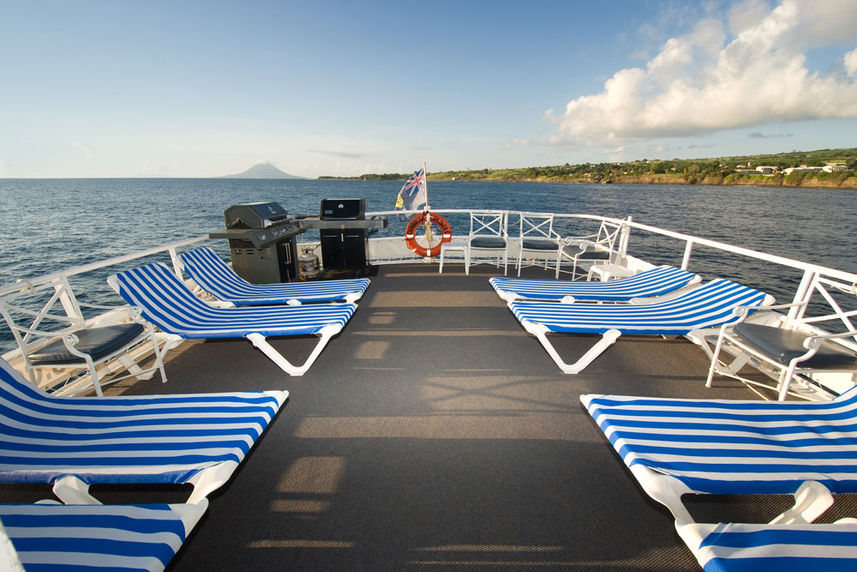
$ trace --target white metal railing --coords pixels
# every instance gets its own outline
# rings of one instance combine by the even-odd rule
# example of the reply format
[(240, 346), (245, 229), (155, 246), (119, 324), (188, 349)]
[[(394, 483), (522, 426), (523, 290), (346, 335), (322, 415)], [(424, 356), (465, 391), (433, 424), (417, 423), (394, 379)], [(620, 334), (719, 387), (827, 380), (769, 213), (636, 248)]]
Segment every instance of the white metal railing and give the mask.
[(137, 252), (109, 259), (58, 271), (30, 279), (20, 280), (8, 285), (0, 287), (0, 296), (34, 287), (34, 286), (51, 282), (58, 279), (82, 274), (128, 262), (164, 252), (168, 252), (172, 258), (174, 267), (177, 261), (176, 253), (179, 248), (207, 240), (209, 240), (208, 236), (200, 236)]
[[(640, 263), (628, 253), (635, 251), (630, 242), (646, 235), (652, 235), (675, 242), (675, 252), (681, 254), (681, 268), (689, 269), (696, 251), (700, 247), (797, 270), (803, 275), (793, 296), (792, 307), (787, 318), (794, 323), (810, 323), (816, 318), (803, 315), (811, 301), (825, 304), (831, 311), (825, 315), (837, 317), (845, 330), (853, 330), (854, 312), (837, 301), (836, 296), (847, 295), (857, 306), (857, 274), (771, 254), (700, 237), (635, 222), (629, 217), (625, 219), (583, 214), (551, 213), (523, 211), (505, 211), (511, 222), (517, 218), (552, 214), (555, 228), (566, 239), (587, 239), (610, 251), (612, 260)], [(177, 250), (211, 239), (206, 236), (191, 238), (117, 257), (55, 272), (0, 287), (0, 297), (72, 276), (80, 275), (162, 253), (169, 253), (174, 267), (178, 269)], [(373, 264), (432, 262), (414, 254), (408, 249), (403, 236), (378, 236), (370, 239), (367, 258)], [(461, 215), (462, 219), (485, 209), (432, 209), (447, 217)], [(367, 216), (409, 217), (422, 211), (379, 211), (367, 213)], [(300, 243), (318, 249), (319, 242)], [(573, 234), (567, 234), (564, 227), (576, 229)], [(576, 232), (585, 226), (592, 231)], [(510, 243), (514, 243), (518, 237), (510, 237)]]

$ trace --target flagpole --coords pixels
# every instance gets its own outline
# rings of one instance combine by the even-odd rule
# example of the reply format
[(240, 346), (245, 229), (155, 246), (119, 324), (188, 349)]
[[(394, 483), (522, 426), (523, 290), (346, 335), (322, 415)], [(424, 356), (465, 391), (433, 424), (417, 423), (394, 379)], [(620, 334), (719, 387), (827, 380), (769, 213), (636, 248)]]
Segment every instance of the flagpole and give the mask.
[(425, 185), (426, 204), (425, 209), (427, 212), (430, 208), (430, 204), (428, 199), (427, 182), (427, 177), (426, 162), (424, 161), (423, 165), (423, 169)]
[(431, 218), (430, 207), (428, 199), (427, 184), (427, 179), (426, 164), (424, 160), (423, 169), (423, 181), (425, 193), (425, 200), (426, 202), (424, 207), (425, 219), (425, 233), (426, 241), (430, 249), (432, 248), (433, 234), (431, 230)]

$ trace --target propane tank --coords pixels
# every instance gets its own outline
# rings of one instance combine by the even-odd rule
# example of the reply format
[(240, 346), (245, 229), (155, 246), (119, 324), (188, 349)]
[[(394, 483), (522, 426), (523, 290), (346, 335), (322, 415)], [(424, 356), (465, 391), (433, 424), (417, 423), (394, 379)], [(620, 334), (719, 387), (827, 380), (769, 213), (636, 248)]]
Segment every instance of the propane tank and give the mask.
[(318, 256), (314, 254), (312, 248), (304, 248), (300, 257), (299, 258), (300, 274), (300, 280), (308, 280), (313, 279), (319, 276), (320, 272), (319, 260)]

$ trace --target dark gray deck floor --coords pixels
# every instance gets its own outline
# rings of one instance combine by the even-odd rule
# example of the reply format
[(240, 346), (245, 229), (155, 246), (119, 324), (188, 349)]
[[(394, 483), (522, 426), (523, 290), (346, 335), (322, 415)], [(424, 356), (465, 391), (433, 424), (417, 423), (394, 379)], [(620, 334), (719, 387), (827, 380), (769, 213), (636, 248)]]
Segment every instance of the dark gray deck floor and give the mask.
[[(714, 391), (703, 387), (708, 362), (701, 350), (683, 339), (623, 338), (579, 376), (562, 375), (535, 339), (526, 335), (487, 282), (494, 268), (477, 266), (469, 277), (455, 264), (439, 277), (436, 264), (382, 267), (351, 321), (304, 377), (287, 377), (246, 341), (192, 343), (167, 365), (169, 383), (145, 382), (126, 389), (129, 393), (186, 392), (280, 388), (290, 390), (290, 401), (225, 488), (212, 495), (210, 509), (171, 566), (175, 570), (522, 570), (531, 569), (606, 570), (699, 570), (695, 560), (675, 533), (669, 513), (644, 495), (578, 400), (580, 393), (601, 392), (675, 396), (751, 398), (749, 392), (723, 380)], [(92, 491), (106, 502), (140, 502), (185, 499), (186, 490), (101, 488)], [(566, 335), (557, 345), (571, 357), (584, 351), (596, 338)], [(288, 358), (306, 355), (315, 340), (274, 340)], [(36, 496), (44, 491), (13, 486), (3, 496)]]

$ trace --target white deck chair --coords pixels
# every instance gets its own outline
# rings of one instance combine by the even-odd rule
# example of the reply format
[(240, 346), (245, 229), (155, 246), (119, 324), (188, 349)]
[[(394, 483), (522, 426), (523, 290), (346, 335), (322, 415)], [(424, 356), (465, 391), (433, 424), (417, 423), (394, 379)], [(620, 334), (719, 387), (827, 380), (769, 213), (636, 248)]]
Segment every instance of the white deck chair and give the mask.
[(519, 277), (525, 258), (544, 261), (546, 270), (549, 262), (553, 262), (559, 267), (563, 244), (562, 237), (553, 230), (554, 214), (530, 214), (522, 213), (519, 218), (519, 250), (517, 260), (517, 273)]
[[(111, 383), (130, 377), (149, 379), (158, 371), (163, 382), (167, 380), (163, 365), (162, 352), (151, 324), (139, 319), (136, 312), (128, 308), (121, 309), (89, 304), (80, 304), (66, 278), (62, 278), (5, 295), (0, 300), (0, 309), (20, 350), (27, 376), (36, 385), (48, 385), (59, 394), (74, 394), (93, 388), (98, 396), (103, 395), (102, 386), (106, 374), (111, 373), (109, 379)], [(115, 323), (95, 325), (87, 322), (81, 310), (81, 306), (102, 311), (109, 310), (121, 310), (122, 317), (117, 314)], [(128, 356), (131, 348), (147, 343), (151, 345), (154, 358), (152, 365), (144, 369)], [(45, 376), (45, 370), (81, 370), (80, 374)], [(128, 371), (126, 375), (116, 374), (124, 370)]]
[(485, 211), (483, 212), (471, 212), (470, 217), (470, 230), (467, 240), (467, 246), (465, 253), (467, 267), (472, 266), (476, 258), (483, 258), (489, 255), (494, 259), (498, 268), (502, 262), (505, 276), (507, 272), (508, 260), (508, 214), (503, 211)]
[[(791, 382), (797, 376), (819, 372), (840, 372), (857, 373), (857, 351), (855, 347), (856, 329), (834, 334), (815, 328), (811, 331), (802, 331), (788, 327), (796, 328), (801, 325), (782, 318), (785, 323), (778, 326), (747, 322), (748, 311), (740, 307), (734, 310), (737, 322), (720, 329), (713, 353), (706, 386), (711, 387), (714, 375), (718, 373), (741, 380), (746, 383), (766, 387), (770, 385), (740, 376), (739, 370), (747, 361), (746, 356), (750, 355), (760, 363), (779, 373), (774, 389), (782, 402), (788, 394)], [(724, 345), (731, 346), (740, 350), (737, 359), (731, 363), (720, 363), (719, 359)], [(767, 310), (783, 309), (793, 306), (791, 303), (767, 308)]]
[(310, 302), (342, 301), (352, 303), (358, 301), (370, 284), (370, 280), (365, 278), (270, 284), (252, 284), (238, 275), (209, 248), (203, 247), (182, 253), (180, 257), (183, 264), (183, 268), (198, 286), (220, 300), (229, 302), (237, 306), (286, 304), (293, 305)]
[(7, 547), (5, 563), (0, 549), (0, 568), (9, 571), (40, 570), (127, 570), (157, 572), (164, 570), (182, 546), (208, 506), (207, 498), (195, 504), (127, 505), (68, 505), (49, 503), (25, 504), (0, 504), (0, 545)]
[(535, 280), (501, 277), (493, 277), (488, 280), (499, 296), (508, 302), (520, 299), (550, 301), (566, 303), (583, 302), (628, 302), (636, 298), (661, 296), (699, 282), (702, 277), (671, 266), (660, 266), (642, 272), (630, 277), (603, 282), (570, 281), (566, 280)]
[[(559, 304), (552, 302), (512, 301), (508, 305), (525, 330), (536, 337), (564, 374), (575, 374), (580, 372), (624, 334), (659, 335), (687, 335), (697, 344), (704, 346), (704, 339), (695, 339), (692, 332), (714, 327), (736, 320), (732, 311), (736, 306), (757, 306), (774, 300), (764, 293), (730, 281), (717, 279), (674, 298), (661, 302), (641, 304), (608, 305), (582, 304)], [(562, 334), (577, 333), (599, 334), (603, 336), (576, 362), (570, 365), (561, 358), (548, 338), (548, 334)]]
[(287, 391), (268, 391), (150, 396), (128, 396), (93, 398), (63, 398), (49, 395), (30, 384), (15, 370), (0, 358), (0, 483), (53, 484), (55, 493), (67, 503), (87, 504), (96, 502), (87, 492), (89, 484), (192, 484), (194, 489), (188, 502), (196, 502), (226, 483), (288, 398)]
[[(296, 376), (304, 375), (318, 357), (330, 338), (339, 333), (356, 309), (356, 304), (350, 303), (234, 308), (214, 308), (198, 298), (168, 269), (160, 263), (152, 263), (111, 276), (107, 282), (130, 304), (138, 308), (144, 318), (162, 330), (186, 338), (206, 339), (211, 338), (246, 338), (286, 373)], [(319, 341), (303, 365), (294, 365), (268, 343), (267, 336), (297, 336), (316, 335)]]

